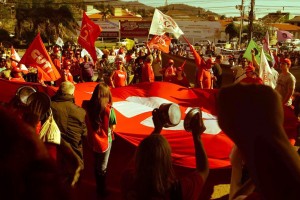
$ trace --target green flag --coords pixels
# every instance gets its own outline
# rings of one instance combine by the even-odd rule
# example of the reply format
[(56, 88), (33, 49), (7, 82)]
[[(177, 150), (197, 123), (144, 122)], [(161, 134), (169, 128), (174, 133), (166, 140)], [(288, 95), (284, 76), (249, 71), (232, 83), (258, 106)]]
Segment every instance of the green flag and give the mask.
[[(260, 46), (252, 40), (249, 43), (247, 48), (243, 56), (243, 57), (249, 59), (247, 60), (252, 61), (252, 57), (251, 50), (254, 49), (255, 51), (255, 57), (257, 62), (260, 63), (261, 59), (261, 51), (262, 47)], [(272, 59), (270, 55), (266, 52), (264, 52), (267, 59), (267, 60), (271, 61)]]

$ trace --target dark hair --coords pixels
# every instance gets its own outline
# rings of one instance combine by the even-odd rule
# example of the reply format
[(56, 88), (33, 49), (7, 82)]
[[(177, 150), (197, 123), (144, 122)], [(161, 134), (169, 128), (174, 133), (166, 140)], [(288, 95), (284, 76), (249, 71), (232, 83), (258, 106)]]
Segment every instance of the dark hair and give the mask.
[(91, 123), (92, 127), (94, 130), (98, 130), (99, 127), (103, 117), (104, 117), (104, 115), (105, 109), (108, 104), (112, 105), (113, 101), (112, 100), (112, 95), (110, 91), (110, 89), (108, 85), (104, 83), (99, 83), (95, 88), (92, 95), (91, 99), (88, 101), (87, 106), (87, 113), (90, 118)]
[(151, 134), (143, 140), (140, 143), (137, 149), (136, 156), (136, 173), (135, 178), (136, 182), (138, 199), (149, 199), (149, 197), (164, 197), (167, 193), (171, 186), (175, 180), (175, 177), (172, 164), (171, 152), (171, 148), (168, 142), (165, 137), (159, 134)]

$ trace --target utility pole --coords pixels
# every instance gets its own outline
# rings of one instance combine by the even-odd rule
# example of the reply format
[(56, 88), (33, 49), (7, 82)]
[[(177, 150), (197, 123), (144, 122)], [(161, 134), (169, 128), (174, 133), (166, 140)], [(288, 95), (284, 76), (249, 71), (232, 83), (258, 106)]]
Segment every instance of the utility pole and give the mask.
[(236, 6), (236, 8), (240, 10), (241, 16), (240, 25), (239, 40), (239, 47), (241, 50), (241, 45), (242, 31), (243, 27), (244, 15), (244, 0), (242, 0), (241, 3), (241, 5), (240, 6)]
[(254, 12), (255, 0), (251, 0), (251, 5), (249, 15), (249, 35), (248, 33), (249, 42), (253, 37), (253, 28)]

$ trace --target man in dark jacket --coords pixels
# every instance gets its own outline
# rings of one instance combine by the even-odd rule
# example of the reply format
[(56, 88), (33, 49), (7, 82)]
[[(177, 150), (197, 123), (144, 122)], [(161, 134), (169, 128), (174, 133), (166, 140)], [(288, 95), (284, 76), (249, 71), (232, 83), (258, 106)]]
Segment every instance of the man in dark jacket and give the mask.
[[(75, 170), (75, 174), (67, 167), (63, 170), (66, 170), (68, 182), (70, 182), (73, 187), (78, 180), (80, 172), (84, 168), (83, 160), (82, 137), (87, 135), (87, 130), (85, 122), (85, 117), (86, 113), (84, 109), (80, 107), (75, 104), (74, 95), (75, 87), (73, 83), (67, 81), (61, 83), (60, 87), (55, 96), (52, 97), (51, 107), (53, 112), (54, 119), (58, 126), (61, 132), (61, 144), (58, 150), (58, 155), (59, 164), (65, 163), (63, 166), (68, 165)], [(59, 159), (60, 155), (62, 159)]]

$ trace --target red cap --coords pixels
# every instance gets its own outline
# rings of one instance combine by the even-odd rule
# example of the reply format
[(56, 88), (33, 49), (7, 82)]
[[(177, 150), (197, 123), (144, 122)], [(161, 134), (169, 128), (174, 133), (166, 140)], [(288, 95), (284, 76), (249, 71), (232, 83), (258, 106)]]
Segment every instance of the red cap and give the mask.
[(177, 67), (177, 71), (183, 71), (183, 69), (180, 65), (180, 67)]
[(287, 63), (290, 67), (291, 65), (291, 60), (287, 58), (283, 60), (283, 63)]

